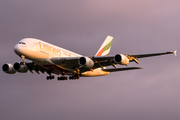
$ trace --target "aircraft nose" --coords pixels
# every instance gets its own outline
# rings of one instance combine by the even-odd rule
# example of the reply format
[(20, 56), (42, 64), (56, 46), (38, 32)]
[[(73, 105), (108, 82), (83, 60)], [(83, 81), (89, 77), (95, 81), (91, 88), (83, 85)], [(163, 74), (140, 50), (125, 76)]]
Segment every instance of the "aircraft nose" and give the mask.
[(19, 44), (16, 44), (14, 47), (14, 52), (18, 55), (22, 54), (21, 53), (21, 49)]

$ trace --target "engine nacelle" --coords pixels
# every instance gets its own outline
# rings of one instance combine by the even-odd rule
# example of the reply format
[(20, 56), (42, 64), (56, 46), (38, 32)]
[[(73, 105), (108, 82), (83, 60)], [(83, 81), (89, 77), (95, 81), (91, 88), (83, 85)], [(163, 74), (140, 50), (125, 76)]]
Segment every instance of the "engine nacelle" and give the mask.
[(126, 65), (130, 64), (129, 63), (129, 60), (125, 55), (121, 54), (117, 54), (117, 56), (116, 54), (113, 61), (117, 64)]
[(15, 74), (16, 72), (13, 68), (13, 64), (6, 63), (8, 64), (4, 64), (2, 67), (3, 71), (6, 73), (11, 74)]
[(84, 66), (88, 68), (92, 68), (94, 65), (94, 61), (88, 57), (81, 57), (78, 62), (80, 64), (78, 65)]
[(17, 62), (15, 63), (14, 63), (13, 67), (16, 72), (26, 73), (28, 71), (28, 67), (25, 65), (18, 62)]

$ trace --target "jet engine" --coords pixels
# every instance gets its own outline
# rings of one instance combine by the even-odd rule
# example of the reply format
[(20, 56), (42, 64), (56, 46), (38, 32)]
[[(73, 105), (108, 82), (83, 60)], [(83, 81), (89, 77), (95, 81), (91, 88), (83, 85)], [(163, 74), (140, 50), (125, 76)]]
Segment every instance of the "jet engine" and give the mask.
[(130, 64), (129, 63), (129, 60), (125, 55), (121, 54), (117, 54), (117, 56), (116, 54), (113, 61), (117, 64), (126, 65)]
[(94, 65), (94, 61), (88, 57), (81, 57), (78, 62), (80, 64), (78, 65), (84, 66), (88, 68), (92, 68)]
[(28, 67), (24, 64), (22, 64), (18, 62), (14, 63), (13, 67), (16, 72), (26, 73), (28, 71)]
[(2, 67), (3, 71), (6, 73), (11, 74), (15, 74), (16, 72), (13, 68), (13, 64), (6, 63), (8, 64), (4, 64)]

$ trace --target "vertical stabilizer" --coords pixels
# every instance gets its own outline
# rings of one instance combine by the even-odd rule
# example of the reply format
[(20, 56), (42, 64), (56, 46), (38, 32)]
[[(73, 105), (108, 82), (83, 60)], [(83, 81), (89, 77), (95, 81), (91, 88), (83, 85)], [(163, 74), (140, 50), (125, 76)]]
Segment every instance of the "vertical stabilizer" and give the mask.
[(113, 37), (109, 36), (107, 36), (107, 37), (99, 49), (95, 56), (105, 56), (109, 54), (111, 48), (112, 40), (113, 42)]

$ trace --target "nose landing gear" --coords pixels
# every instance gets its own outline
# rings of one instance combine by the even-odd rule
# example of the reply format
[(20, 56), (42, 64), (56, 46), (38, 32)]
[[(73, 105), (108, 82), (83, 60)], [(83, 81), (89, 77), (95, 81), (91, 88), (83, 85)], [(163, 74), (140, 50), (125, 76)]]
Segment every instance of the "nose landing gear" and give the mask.
[(24, 58), (25, 60), (25, 56), (23, 55), (20, 56), (22, 60), (22, 64), (25, 65)]

